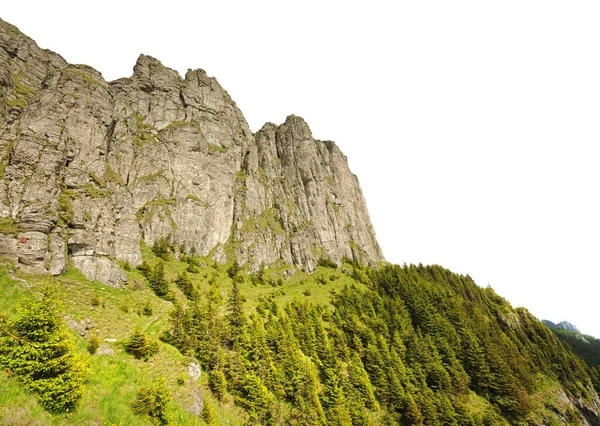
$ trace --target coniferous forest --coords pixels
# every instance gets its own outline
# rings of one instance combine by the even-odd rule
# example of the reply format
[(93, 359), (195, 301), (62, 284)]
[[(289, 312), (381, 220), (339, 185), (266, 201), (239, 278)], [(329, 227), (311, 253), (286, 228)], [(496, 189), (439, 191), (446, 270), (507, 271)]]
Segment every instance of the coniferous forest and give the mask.
[[(220, 266), (193, 255), (177, 255), (162, 242), (156, 244), (153, 251), (145, 250), (145, 262), (137, 269), (126, 267), (136, 283), (145, 287), (124, 291), (146, 295), (147, 301), (137, 309), (136, 318), (152, 318), (154, 305), (162, 304), (162, 325), (151, 332), (136, 327), (116, 345), (125, 361), (146, 369), (170, 347), (176, 348), (182, 359), (195, 360), (201, 368), (204, 403), (196, 422), (218, 424), (233, 409), (235, 422), (250, 424), (355, 425), (399, 424), (404, 425), (493, 425), (516, 424), (582, 424), (581, 408), (593, 404), (595, 391), (590, 378), (591, 369), (543, 324), (524, 309), (514, 309), (491, 289), (478, 287), (469, 276), (457, 275), (439, 266), (381, 264), (377, 269), (345, 260), (340, 268), (325, 259), (313, 274), (288, 278), (274, 270), (262, 269), (252, 274), (234, 263)], [(69, 409), (77, 411), (77, 399), (86, 394), (85, 378), (94, 377), (94, 362), (103, 356), (94, 353), (92, 338), (66, 336), (54, 303), (52, 311), (30, 302), (22, 308), (13, 308), (14, 315), (4, 318), (0, 362), (10, 371), (9, 382), (20, 382), (35, 395), (39, 404), (57, 415)], [(131, 399), (123, 403), (136, 419), (161, 424), (178, 423), (175, 408), (177, 398), (171, 390), (187, 380), (181, 375), (171, 381), (163, 374), (131, 390)], [(59, 372), (21, 373), (13, 361), (31, 356), (15, 350), (22, 346), (17, 340), (31, 337), (27, 322), (43, 321), (57, 337), (45, 339), (63, 343), (59, 354), (74, 368)], [(48, 396), (34, 383), (45, 375), (46, 390), (56, 392), (65, 387), (76, 389), (73, 399), (48, 405)], [(86, 343), (87, 357), (70, 340)], [(104, 301), (94, 300), (98, 310), (108, 309)], [(47, 346), (41, 337), (33, 336), (34, 342)]]

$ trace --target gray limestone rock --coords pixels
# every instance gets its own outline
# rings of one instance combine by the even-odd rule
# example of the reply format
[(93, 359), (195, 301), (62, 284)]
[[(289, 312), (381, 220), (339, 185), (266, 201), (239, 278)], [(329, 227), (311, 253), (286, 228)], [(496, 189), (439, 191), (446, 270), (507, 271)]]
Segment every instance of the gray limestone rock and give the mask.
[(188, 373), (194, 382), (195, 381), (196, 381), (200, 378), (201, 374), (201, 369), (198, 363), (194, 361), (192, 361), (188, 366)]
[(99, 256), (74, 256), (73, 259), (74, 266), (80, 270), (89, 280), (96, 281), (118, 288), (124, 288), (125, 283), (127, 283), (127, 278), (125, 274), (116, 263), (107, 258)]
[(114, 356), (114, 351), (108, 344), (104, 343), (97, 349), (96, 353), (97, 355), (101, 355)]
[(201, 416), (204, 406), (204, 394), (200, 388), (196, 387), (190, 392), (189, 396), (190, 402), (187, 407), (187, 411), (197, 416)]
[(83, 338), (88, 338), (88, 335), (85, 327), (74, 320), (72, 319), (67, 319), (66, 324), (69, 328), (75, 331)]
[(269, 123), (253, 135), (239, 109), (219, 83), (201, 70), (189, 70), (184, 77), (150, 56), (140, 54), (131, 76), (107, 83), (99, 72), (85, 65), (71, 65), (54, 53), (43, 49), (8, 23), (0, 22), (0, 156), (2, 160), (0, 187), (0, 218), (16, 225), (12, 232), (0, 236), (0, 253), (28, 272), (58, 274), (65, 272), (68, 258), (90, 279), (121, 288), (127, 280), (115, 261), (128, 261), (133, 267), (141, 263), (140, 240), (151, 246), (161, 236), (220, 262), (236, 259), (251, 269), (281, 261), (310, 272), (321, 257), (339, 263), (343, 257), (367, 263), (383, 260), (358, 181), (349, 169), (345, 157), (334, 143), (314, 140), (307, 124), (300, 117), (290, 116), (280, 127)]

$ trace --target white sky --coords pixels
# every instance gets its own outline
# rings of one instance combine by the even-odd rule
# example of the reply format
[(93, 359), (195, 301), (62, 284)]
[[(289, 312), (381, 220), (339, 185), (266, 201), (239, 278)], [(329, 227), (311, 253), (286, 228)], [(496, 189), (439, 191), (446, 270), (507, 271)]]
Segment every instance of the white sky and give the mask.
[(583, 332), (600, 337), (600, 323), (597, 319), (600, 257), (599, 143), (600, 139), (600, 5), (599, 1), (462, 1), (270, 1), (172, 1), (167, 2), (107, 1), (91, 3), (78, 1), (2, 1), (0, 17), (16, 26), (43, 46), (59, 53), (72, 63), (85, 63), (101, 71), (107, 80), (131, 75), (138, 53), (150, 54), (183, 74), (189, 68), (202, 68), (217, 78), (242, 110), (254, 132), (266, 121), (281, 123), (291, 113), (305, 117), (317, 139), (335, 140), (348, 157), (353, 171), (359, 176), (377, 234), (387, 259), (395, 263), (439, 264), (456, 272), (471, 275), (479, 285), (492, 287), (516, 306), (524, 306), (540, 318), (574, 323)]

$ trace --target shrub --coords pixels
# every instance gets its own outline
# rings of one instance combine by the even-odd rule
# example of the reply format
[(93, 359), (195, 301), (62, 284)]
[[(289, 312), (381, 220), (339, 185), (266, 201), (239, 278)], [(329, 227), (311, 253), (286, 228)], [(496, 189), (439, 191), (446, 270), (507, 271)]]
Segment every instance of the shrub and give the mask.
[(319, 259), (318, 264), (319, 266), (326, 267), (330, 268), (337, 269), (337, 264), (332, 261), (329, 257), (324, 257)]
[(96, 307), (100, 305), (100, 299), (97, 295), (93, 295), (90, 301), (90, 302), (93, 307)]
[(87, 349), (89, 353), (93, 355), (97, 350), (101, 344), (101, 340), (99, 336), (94, 334), (89, 337)]
[(149, 274), (148, 279), (150, 287), (156, 295), (160, 297), (168, 300), (172, 298), (169, 289), (169, 285), (165, 277), (164, 265), (164, 261), (160, 261), (152, 270)]
[(189, 263), (186, 269), (187, 272), (192, 273), (198, 273), (199, 271), (198, 267), (195, 264)]
[(153, 314), (153, 310), (152, 306), (149, 301), (147, 301), (142, 310), (142, 314), (145, 316), (150, 316)]
[(232, 279), (239, 273), (240, 269), (240, 267), (236, 259), (231, 266), (227, 269), (227, 273), (230, 278)]
[(181, 272), (175, 281), (175, 283), (177, 286), (189, 300), (195, 300), (198, 296), (196, 291), (186, 272)]
[(204, 405), (201, 416), (205, 423), (210, 426), (216, 425), (217, 420), (214, 407), (212, 403), (205, 399), (204, 401)]
[(170, 392), (164, 378), (160, 378), (154, 382), (153, 387), (143, 387), (138, 390), (136, 398), (132, 404), (133, 412), (139, 415), (148, 415), (156, 422), (161, 425), (166, 425), (170, 423), (171, 417), (169, 413), (169, 404), (171, 400)]
[(143, 332), (138, 329), (137, 328), (127, 340), (125, 344), (125, 350), (137, 358), (147, 360), (152, 356), (158, 352), (158, 342), (147, 338), (144, 332)]
[(162, 237), (155, 241), (152, 248), (152, 252), (158, 257), (165, 261), (170, 261), (170, 253), (172, 250), (171, 246), (167, 238)]
[(226, 380), (225, 376), (222, 371), (218, 370), (210, 370), (208, 377), (208, 383), (212, 393), (219, 401), (223, 400), (225, 395), (226, 387)]
[(148, 278), (152, 270), (151, 266), (150, 265), (147, 261), (143, 261), (137, 268), (146, 278)]
[(77, 352), (72, 338), (62, 321), (57, 304), (52, 298), (50, 293), (46, 291), (40, 301), (31, 301), (23, 303), (21, 313), (15, 321), (1, 319), (0, 330), (0, 366), (10, 370), (20, 377), (25, 388), (34, 394), (41, 405), (50, 411), (57, 412), (68, 411), (76, 405), (83, 393), (85, 381), (89, 373), (88, 367)]

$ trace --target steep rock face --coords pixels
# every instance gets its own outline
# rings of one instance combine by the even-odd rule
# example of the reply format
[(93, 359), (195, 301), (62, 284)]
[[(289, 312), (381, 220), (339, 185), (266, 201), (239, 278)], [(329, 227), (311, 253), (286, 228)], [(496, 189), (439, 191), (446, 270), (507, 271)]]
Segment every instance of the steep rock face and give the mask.
[(201, 255), (209, 255), (222, 262), (235, 258), (255, 268), (261, 263), (270, 264), (279, 259), (309, 271), (322, 256), (338, 261), (344, 256), (365, 262), (383, 261), (357, 179), (349, 171), (345, 157), (333, 143), (315, 141), (303, 119), (292, 116), (280, 127), (268, 123), (254, 136), (238, 108), (223, 88), (201, 70), (189, 70), (184, 78), (155, 59), (141, 54), (134, 67), (133, 76), (107, 83), (97, 71), (85, 65), (70, 65), (61, 56), (40, 48), (11, 25), (0, 20), (0, 125), (0, 148), (2, 152), (0, 196), (0, 253), (28, 272), (59, 274), (66, 269), (67, 255), (89, 278), (120, 287), (126, 279), (115, 259), (135, 265), (141, 262), (140, 239), (150, 245), (163, 236)]
[(338, 263), (343, 257), (366, 262), (383, 258), (368, 217), (366, 206), (357, 178), (349, 170), (346, 158), (333, 142), (315, 141), (307, 124), (300, 117), (290, 116), (285, 123), (278, 127), (268, 122), (257, 134), (245, 155), (241, 170), (238, 174), (236, 211), (234, 216), (235, 226), (232, 234), (239, 258), (246, 261), (260, 260), (268, 264), (280, 259), (310, 270), (320, 257), (330, 257)]

